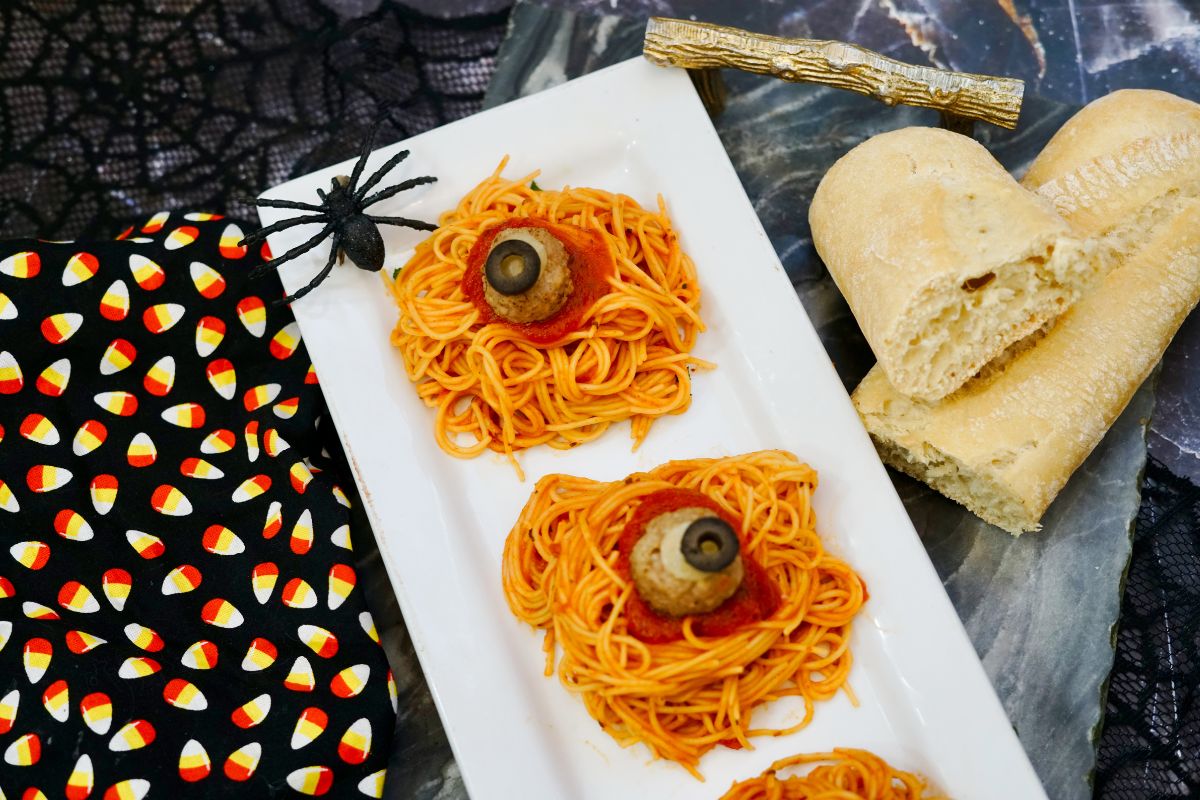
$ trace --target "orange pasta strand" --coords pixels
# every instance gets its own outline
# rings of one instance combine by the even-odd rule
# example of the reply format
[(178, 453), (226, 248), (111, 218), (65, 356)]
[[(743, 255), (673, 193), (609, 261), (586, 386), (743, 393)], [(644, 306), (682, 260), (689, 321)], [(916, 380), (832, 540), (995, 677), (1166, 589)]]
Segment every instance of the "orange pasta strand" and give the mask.
[[(519, 619), (545, 631), (546, 675), (554, 674), (557, 645), (563, 651), (557, 667), (562, 684), (581, 698), (592, 717), (624, 747), (642, 741), (655, 756), (677, 761), (699, 779), (699, 757), (719, 743), (749, 748), (751, 737), (782, 735), (807, 725), (818, 701), (832, 698), (844, 685), (852, 663), (848, 642), (851, 622), (866, 598), (865, 585), (848, 565), (826, 553), (816, 532), (811, 498), (818, 479), (815, 471), (784, 451), (763, 451), (736, 457), (675, 461), (610, 484), (560, 474), (541, 478), (507, 539), (503, 555), (503, 587), (511, 610)], [(743, 552), (753, 556), (779, 588), (782, 601), (775, 614), (727, 636), (700, 638), (685, 617), (683, 640), (660, 644), (647, 644), (628, 634), (623, 609), (635, 587), (615, 571), (619, 537), (642, 497), (669, 486), (693, 489), (710, 497), (740, 523), (746, 539)], [(806, 715), (788, 730), (752, 729), (751, 716), (756, 706), (784, 696), (802, 697)]]
[[(408, 375), (425, 404), (436, 409), (435, 434), (439, 446), (451, 455), (470, 459), (489, 449), (507, 455), (519, 472), (514, 453), (542, 443), (562, 450), (596, 438), (612, 423), (630, 418), (635, 449), (658, 416), (683, 413), (691, 403), (690, 369), (712, 366), (689, 355), (703, 324), (699, 316), (700, 294), (694, 264), (680, 247), (660, 197), (657, 212), (645, 210), (629, 197), (595, 189), (533, 190), (529, 185), (537, 172), (514, 181), (501, 177), (507, 158), (494, 173), (469, 192), (456, 208), (441, 215), (438, 229), (421, 244), (393, 281), (384, 274), (400, 313), (391, 341), (402, 353)], [(510, 219), (526, 217), (588, 229), (600, 235), (617, 265), (610, 292), (591, 306), (578, 330), (550, 346), (535, 345), (521, 331), (500, 323), (479, 324), (479, 312), (459, 287), (471, 249), (482, 233)]]
[[(760, 776), (734, 784), (719, 800), (946, 800), (943, 796), (927, 794), (926, 782), (917, 775), (896, 769), (874, 754), (864, 750), (837, 748), (833, 752), (797, 755), (777, 761)], [(817, 764), (806, 774), (779, 778), (776, 773), (789, 768)]]

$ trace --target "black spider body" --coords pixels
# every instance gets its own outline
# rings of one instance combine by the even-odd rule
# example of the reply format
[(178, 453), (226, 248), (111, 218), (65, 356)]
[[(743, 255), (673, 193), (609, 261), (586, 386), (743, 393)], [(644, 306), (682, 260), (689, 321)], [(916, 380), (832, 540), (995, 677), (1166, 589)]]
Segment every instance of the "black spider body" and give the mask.
[(356, 205), (353, 193), (348, 190), (349, 177), (339, 176), (332, 181), (332, 186), (328, 194), (320, 193), (326, 212), (341, 235), (341, 251), (355, 266), (368, 271), (378, 271), (382, 268), (385, 254), (383, 238), (376, 224)]
[(295, 217), (268, 226), (245, 237), (241, 244), (248, 245), (262, 240), (271, 233), (304, 224), (324, 223), (322, 230), (307, 241), (256, 267), (253, 274), (258, 276), (314, 248), (327, 238), (332, 238), (329, 256), (322, 270), (305, 286), (279, 302), (290, 302), (308, 294), (330, 274), (335, 263), (345, 256), (360, 269), (379, 272), (383, 265), (385, 253), (384, 242), (377, 225), (387, 224), (427, 231), (435, 230), (437, 226), (423, 221), (399, 217), (380, 217), (365, 212), (369, 206), (414, 187), (435, 182), (436, 178), (429, 176), (413, 178), (371, 194), (367, 194), (387, 173), (409, 155), (408, 150), (398, 153), (358, 185), (377, 130), (378, 124), (366, 138), (351, 175), (334, 177), (329, 192), (316, 190), (321, 201), (319, 205), (286, 200), (257, 199), (253, 201), (257, 206), (293, 209), (309, 212), (308, 216)]

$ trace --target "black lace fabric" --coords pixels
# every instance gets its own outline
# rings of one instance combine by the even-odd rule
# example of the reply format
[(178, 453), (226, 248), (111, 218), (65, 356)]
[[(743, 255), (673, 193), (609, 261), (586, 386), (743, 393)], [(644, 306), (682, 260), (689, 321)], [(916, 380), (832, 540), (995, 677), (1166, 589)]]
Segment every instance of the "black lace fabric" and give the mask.
[(370, 123), (384, 117), (379, 142), (394, 141), (478, 111), (505, 28), (506, 11), (447, 18), (434, 18), (397, 3), (359, 0), (7, 0), (0, 4), (0, 235), (63, 238), (112, 235), (130, 220), (142, 220), (161, 209), (204, 209), (254, 219), (253, 209), (239, 198), (354, 155)]
[(1117, 637), (1116, 656), (1110, 680), (1095, 786), (1096, 800), (1138, 800), (1194, 797), (1200, 794), (1200, 488), (1173, 474), (1159, 462), (1149, 459)]

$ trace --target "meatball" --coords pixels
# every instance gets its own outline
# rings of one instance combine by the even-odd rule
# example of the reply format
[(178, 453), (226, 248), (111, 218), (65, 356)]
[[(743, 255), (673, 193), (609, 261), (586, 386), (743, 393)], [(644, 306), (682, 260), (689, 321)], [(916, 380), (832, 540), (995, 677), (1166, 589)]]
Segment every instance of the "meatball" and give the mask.
[(744, 569), (740, 555), (718, 572), (706, 572), (692, 567), (682, 555), (681, 546), (683, 535), (690, 524), (701, 518), (714, 516), (710, 508), (686, 507), (658, 515), (647, 524), (643, 535), (634, 546), (630, 555), (631, 571), (636, 588), (643, 600), (659, 613), (675, 617), (706, 613), (715, 609), (736, 592), (743, 579)]
[(517, 240), (529, 245), (540, 259), (540, 271), (534, 284), (520, 294), (505, 294), (494, 288), (485, 275), (483, 283), (485, 299), (498, 316), (512, 323), (534, 322), (549, 318), (559, 311), (570, 296), (573, 289), (568, 253), (563, 243), (549, 231), (540, 227), (517, 227), (503, 230), (495, 238), (492, 245), (493, 252), (504, 241)]

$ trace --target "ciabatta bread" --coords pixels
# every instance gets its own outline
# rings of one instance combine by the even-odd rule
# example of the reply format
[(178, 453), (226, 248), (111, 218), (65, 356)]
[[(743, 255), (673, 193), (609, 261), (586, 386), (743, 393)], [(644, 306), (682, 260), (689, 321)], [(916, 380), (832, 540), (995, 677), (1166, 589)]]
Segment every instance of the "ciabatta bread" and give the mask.
[(981, 145), (967, 137), (940, 129), (909, 128), (877, 135), (851, 150), (830, 169), (815, 192), (809, 215), (814, 244), (847, 301), (889, 380), (900, 392), (920, 400), (936, 400), (955, 390), (1005, 349), (1061, 314), (1093, 277), (1094, 262), (1080, 257), (1077, 242), (1048, 202), (1023, 189)]
[(1027, 174), (1024, 184), (1052, 202), (1089, 246), (1102, 276), (1096, 286), (1042, 334), (1019, 343), (954, 394), (937, 403), (914, 401), (892, 386), (878, 365), (854, 391), (853, 401), (886, 462), (918, 478), (990, 522), (1016, 534), (1038, 528), (1042, 514), (1077, 467), (1086, 459), (1159, 359), (1180, 325), (1200, 296), (1200, 105), (1161, 92), (1121, 91), (1095, 102), (1071, 119), (1044, 150)]

